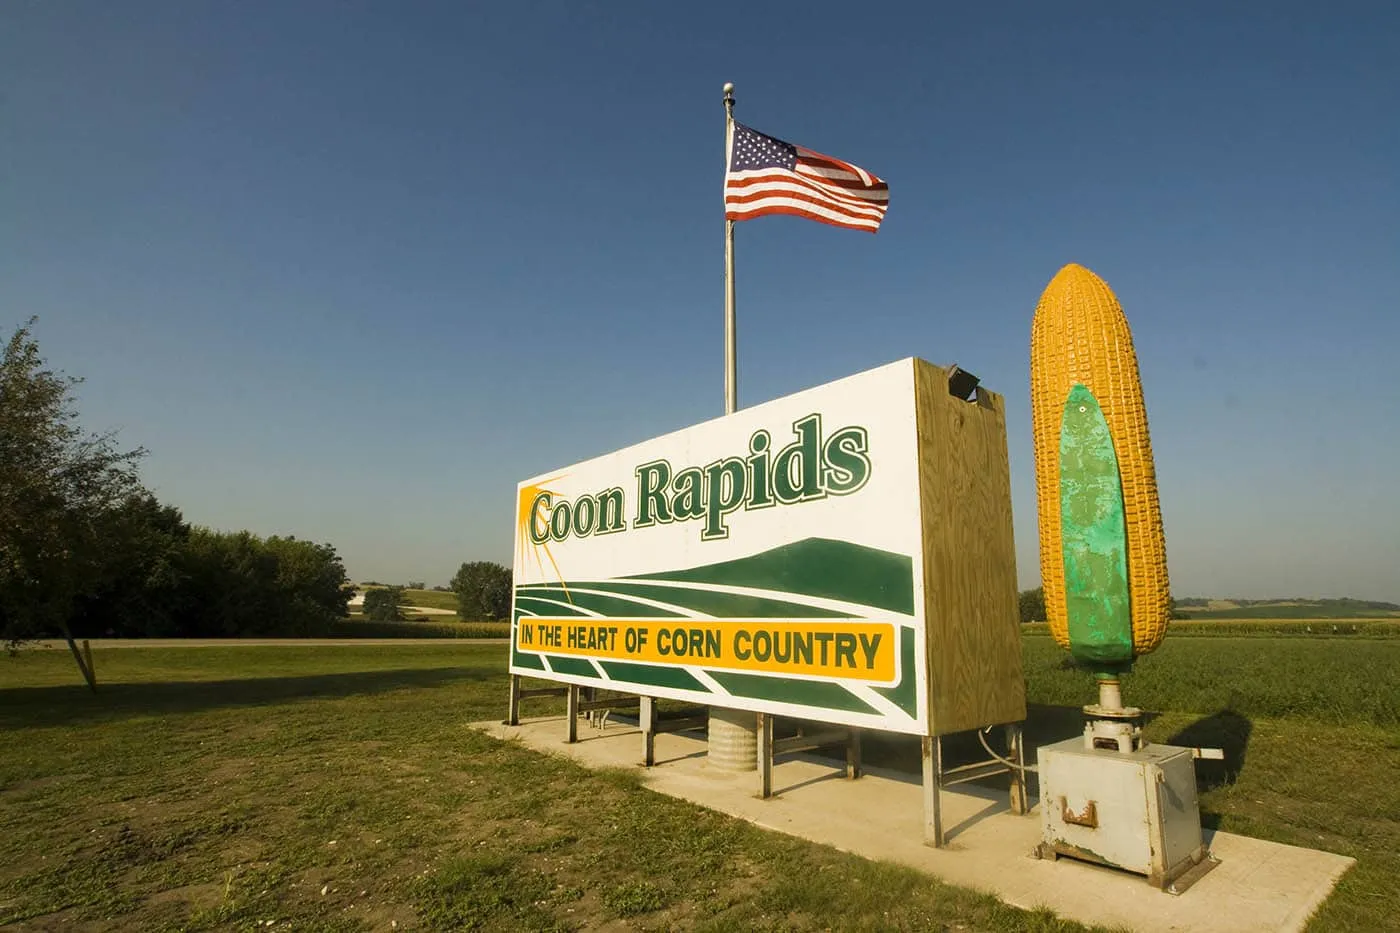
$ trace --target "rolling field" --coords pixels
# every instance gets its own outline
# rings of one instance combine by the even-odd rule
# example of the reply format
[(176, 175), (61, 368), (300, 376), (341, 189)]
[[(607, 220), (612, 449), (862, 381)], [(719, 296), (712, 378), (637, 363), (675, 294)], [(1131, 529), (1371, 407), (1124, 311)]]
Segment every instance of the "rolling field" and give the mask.
[(1190, 620), (1290, 619), (1317, 620), (1361, 619), (1384, 618), (1400, 621), (1400, 613), (1393, 610), (1380, 611), (1368, 606), (1321, 606), (1314, 603), (1304, 603), (1296, 605), (1276, 604), (1253, 606), (1236, 606), (1216, 609), (1185, 606), (1182, 610)]
[[(917, 874), (772, 833), (644, 790), (629, 773), (598, 773), (466, 730), (465, 722), (502, 715), (505, 647), (454, 640), (435, 645), (104, 650), (96, 653), (101, 695), (82, 690), (67, 654), (51, 649), (0, 658), (0, 922), (19, 929), (182, 930), (276, 928), (303, 930), (436, 929), (899, 929), (1082, 930), (1043, 913), (1027, 913)], [(1314, 931), (1400, 929), (1400, 792), (1392, 778), (1400, 763), (1400, 639), (1225, 637), (1173, 637), (1124, 684), (1128, 700), (1157, 712), (1147, 726), (1151, 739), (1226, 748), (1225, 763), (1200, 762), (1203, 817), (1208, 826), (1354, 855), (1359, 860), (1310, 927)], [(1091, 687), (1046, 637), (1025, 638), (1031, 741), (1074, 735)], [(527, 716), (559, 708), (551, 699), (526, 703)]]
[[(1333, 617), (1323, 618), (1244, 618), (1233, 616), (1203, 620), (1193, 619), (1173, 621), (1169, 624), (1169, 634), (1174, 638), (1181, 636), (1203, 636), (1252, 637), (1265, 636), (1304, 637), (1360, 636), (1368, 638), (1400, 638), (1400, 618), (1380, 617), (1373, 615), (1362, 618), (1342, 619)], [(1042, 622), (1022, 625), (1023, 635), (1049, 637), (1048, 625)]]
[(455, 593), (423, 589), (404, 589), (403, 594), (406, 605), (456, 611), (458, 607), (458, 600)]
[[(407, 607), (424, 608), (449, 612), (453, 615), (439, 617), (435, 615), (431, 618), (457, 619), (458, 599), (455, 593), (426, 589), (413, 589), (403, 588), (402, 593), (402, 603), (405, 612), (410, 618), (414, 615), (413, 610)], [(380, 586), (361, 587), (361, 593), (384, 588)], [(353, 612), (358, 613), (360, 608), (358, 603), (351, 607)]]

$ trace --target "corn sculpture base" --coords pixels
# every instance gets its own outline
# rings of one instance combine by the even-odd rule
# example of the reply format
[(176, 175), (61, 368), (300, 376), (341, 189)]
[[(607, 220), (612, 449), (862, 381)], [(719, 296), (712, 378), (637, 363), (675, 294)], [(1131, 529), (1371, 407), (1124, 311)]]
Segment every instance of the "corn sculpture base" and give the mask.
[(1136, 356), (1124, 314), (1106, 283), (1085, 268), (1071, 264), (1060, 271), (1042, 296), (1032, 327), (1031, 374), (1043, 588), (1051, 633), (1098, 682), (1099, 703), (1086, 706), (1085, 736), (1037, 749), (1044, 836), (1038, 852), (1044, 857), (1069, 856), (1144, 874), (1154, 886), (1178, 892), (1212, 865), (1202, 842), (1193, 763), (1200, 750), (1145, 744), (1139, 722), (1142, 711), (1123, 706), (1119, 681), (1138, 655), (1155, 650), (1165, 633), (1170, 598), (1161, 518)]

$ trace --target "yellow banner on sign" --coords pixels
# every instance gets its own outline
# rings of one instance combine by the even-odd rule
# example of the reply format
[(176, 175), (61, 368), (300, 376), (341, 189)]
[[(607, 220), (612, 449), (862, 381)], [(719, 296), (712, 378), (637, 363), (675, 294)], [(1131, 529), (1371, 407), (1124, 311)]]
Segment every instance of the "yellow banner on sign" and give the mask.
[(850, 620), (725, 619), (721, 620), (523, 617), (516, 626), (517, 650), (647, 663), (893, 683), (896, 675), (896, 627), (891, 623)]

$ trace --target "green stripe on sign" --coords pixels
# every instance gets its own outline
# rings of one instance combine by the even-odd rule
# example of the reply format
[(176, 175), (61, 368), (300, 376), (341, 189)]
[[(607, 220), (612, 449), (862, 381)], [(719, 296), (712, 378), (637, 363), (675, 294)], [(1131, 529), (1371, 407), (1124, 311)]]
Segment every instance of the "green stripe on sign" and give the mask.
[(599, 665), (613, 679), (635, 684), (695, 691), (705, 693), (712, 692), (686, 671), (679, 668), (612, 661), (598, 661)]
[(549, 616), (585, 616), (586, 614), (566, 605), (559, 605), (553, 602), (548, 602), (533, 598), (517, 592), (516, 599), (517, 605), (524, 603), (530, 603), (529, 609), (538, 615)]
[(846, 618), (850, 615), (777, 599), (743, 594), (734, 594), (662, 585), (610, 582), (586, 586), (646, 597), (719, 618)]
[(513, 645), (511, 646), (512, 666), (526, 668), (540, 671), (544, 671), (545, 667), (538, 655), (524, 653), (520, 652)]
[(581, 658), (546, 655), (550, 668), (557, 673), (595, 678), (599, 677), (598, 671), (589, 660)]
[(633, 578), (707, 583), (774, 590), (796, 595), (837, 599), (910, 615), (914, 613), (912, 560), (909, 556), (830, 539), (810, 538), (748, 557), (684, 570), (638, 575)]
[(915, 669), (915, 633), (912, 628), (901, 627), (901, 662), (902, 678), (894, 687), (873, 687), (875, 691), (893, 702), (911, 717), (917, 719), (917, 673)]
[(816, 710), (835, 709), (880, 716), (880, 713), (839, 685), (825, 682), (782, 678), (709, 670), (708, 674), (724, 687), (732, 695), (812, 707)]
[(644, 604), (631, 601), (621, 597), (578, 592), (577, 587), (600, 588), (594, 584), (580, 584), (570, 582), (567, 596), (562, 587), (552, 586), (547, 587), (535, 586), (520, 587), (517, 594), (526, 599), (531, 594), (561, 601), (570, 601), (574, 605), (612, 618), (645, 617), (680, 617), (677, 613)]

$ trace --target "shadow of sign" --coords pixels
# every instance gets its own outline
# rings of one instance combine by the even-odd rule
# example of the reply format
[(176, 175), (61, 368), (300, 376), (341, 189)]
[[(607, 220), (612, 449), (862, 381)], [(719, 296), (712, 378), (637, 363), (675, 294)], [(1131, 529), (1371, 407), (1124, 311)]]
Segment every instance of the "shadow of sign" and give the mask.
[(1203, 792), (1234, 783), (1244, 768), (1248, 743), (1252, 732), (1252, 723), (1250, 719), (1230, 709), (1225, 709), (1197, 721), (1169, 738), (1167, 744), (1186, 747), (1219, 748), (1223, 750), (1224, 760), (1201, 759), (1197, 761), (1198, 789)]
[(103, 683), (100, 694), (91, 694), (80, 684), (0, 689), (0, 727), (66, 725), (123, 718), (135, 714), (181, 714), (231, 707), (262, 706), (295, 701), (379, 694), (400, 689), (445, 686), (466, 681), (479, 681), (496, 677), (494, 672), (453, 667), (392, 670), (183, 682)]

